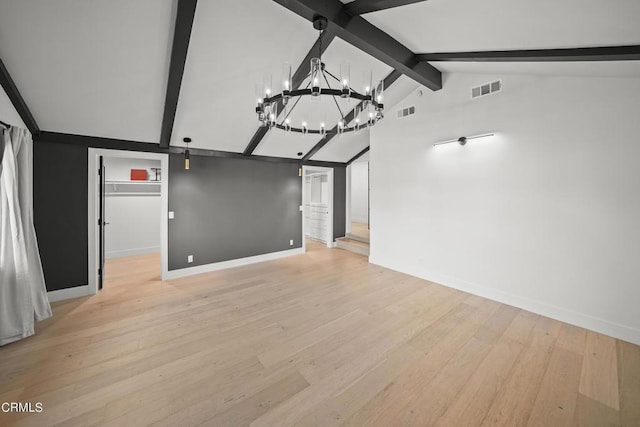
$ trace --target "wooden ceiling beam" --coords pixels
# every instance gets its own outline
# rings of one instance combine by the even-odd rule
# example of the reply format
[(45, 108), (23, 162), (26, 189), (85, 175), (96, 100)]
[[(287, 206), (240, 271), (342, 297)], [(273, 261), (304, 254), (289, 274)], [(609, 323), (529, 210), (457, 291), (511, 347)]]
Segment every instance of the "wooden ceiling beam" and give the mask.
[(23, 98), (22, 97), (16, 85), (1, 59), (0, 60), (0, 85), (2, 86), (17, 112), (33, 136), (37, 136), (40, 132), (40, 129), (35, 119)]
[(413, 52), (395, 39), (360, 16), (351, 14), (343, 3), (338, 0), (273, 0), (277, 3), (310, 21), (319, 16), (325, 17), (329, 22), (329, 28), (334, 29), (337, 36), (389, 66), (428, 88), (438, 90), (442, 88), (442, 79), (440, 71), (424, 61), (419, 60)]
[(349, 3), (345, 6), (347, 11), (353, 15), (359, 15), (374, 12), (421, 2), (425, 1), (427, 0), (356, 0)]
[(640, 45), (629, 45), (627, 46), (587, 47), (579, 48), (547, 49), (517, 50), (485, 51), (433, 53), (425, 53), (416, 55), (420, 60), (425, 61), (477, 62), (564, 62), (587, 61), (623, 61), (640, 60)]
[(173, 42), (172, 46), (168, 80), (164, 108), (164, 112), (161, 126), (160, 147), (169, 147), (173, 129), (177, 107), (187, 55), (193, 23), (195, 15), (197, 0), (178, 0)]

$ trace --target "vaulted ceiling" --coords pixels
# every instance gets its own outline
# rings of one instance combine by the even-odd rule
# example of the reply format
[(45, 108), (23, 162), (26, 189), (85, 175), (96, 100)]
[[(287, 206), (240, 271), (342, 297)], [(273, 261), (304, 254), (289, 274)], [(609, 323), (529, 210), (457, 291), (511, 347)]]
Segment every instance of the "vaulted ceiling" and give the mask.
[[(290, 63), (295, 71), (319, 37), (309, 21), (315, 7), (336, 14), (336, 35), (326, 47), (322, 60), (337, 74), (341, 63), (349, 62), (354, 87), (364, 86), (365, 76), (372, 72), (374, 80), (382, 80), (396, 68), (387, 56), (389, 44), (387, 38), (363, 50), (359, 32), (363, 27), (377, 29), (414, 54), (598, 47), (640, 45), (640, 3), (636, 0), (615, 0), (615, 5), (601, 0), (539, 0), (535, 2), (519, 0), (431, 0), (427, 1), (377, 0), (343, 1), (345, 8), (335, 0), (213, 0), (197, 2), (173, 123), (169, 122), (172, 146), (183, 146), (182, 137), (192, 137), (194, 148), (244, 153), (258, 130), (254, 107), (257, 87), (267, 75), (280, 82), (283, 63)], [(46, 131), (122, 139), (158, 144), (161, 138), (176, 21), (179, 0), (0, 0), (0, 58), (41, 129)], [(622, 61), (577, 61), (569, 57), (562, 61), (510, 61), (462, 60), (430, 61), (430, 65), (444, 73), (509, 73), (625, 77), (640, 78), (640, 63), (637, 50)], [(274, 130), (263, 135), (251, 151), (253, 155), (295, 158), (300, 151), (313, 160), (346, 162), (370, 144), (368, 130), (330, 139), (323, 145), (317, 136), (284, 133)], [(393, 120), (397, 103), (419, 88), (429, 97), (430, 89), (421, 86), (413, 75), (401, 75), (385, 92), (386, 119)], [(330, 98), (316, 105), (299, 104), (297, 120), (324, 121), (332, 128), (339, 118)], [(357, 26), (341, 25), (339, 14), (370, 11)], [(347, 112), (355, 106), (346, 102), (340, 105)]]

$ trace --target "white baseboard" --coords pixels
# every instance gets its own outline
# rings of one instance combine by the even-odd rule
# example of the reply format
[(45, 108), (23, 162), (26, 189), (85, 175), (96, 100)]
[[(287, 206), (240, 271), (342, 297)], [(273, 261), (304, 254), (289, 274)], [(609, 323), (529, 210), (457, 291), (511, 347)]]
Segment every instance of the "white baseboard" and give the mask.
[(351, 219), (352, 222), (355, 222), (367, 224), (368, 220), (368, 218), (364, 217), (365, 218), (355, 217), (352, 216)]
[(58, 301), (91, 295), (88, 285), (84, 285), (75, 287), (47, 292), (48, 298), (50, 302)]
[(368, 262), (387, 268), (409, 274), (439, 284), (498, 302), (509, 305), (541, 315), (590, 330), (609, 336), (640, 345), (640, 330), (614, 322), (536, 300), (481, 286), (459, 279), (443, 275), (429, 273), (421, 274), (381, 262), (374, 258), (370, 258)]
[(238, 259), (203, 265), (168, 271), (163, 280), (170, 280), (193, 275), (200, 274), (236, 267), (272, 260), (306, 253), (303, 248), (297, 248), (288, 250), (276, 252)]
[(139, 255), (150, 253), (159, 253), (161, 250), (160, 245), (155, 247), (148, 247), (128, 249), (122, 250), (112, 251), (106, 252), (106, 257), (107, 259)]

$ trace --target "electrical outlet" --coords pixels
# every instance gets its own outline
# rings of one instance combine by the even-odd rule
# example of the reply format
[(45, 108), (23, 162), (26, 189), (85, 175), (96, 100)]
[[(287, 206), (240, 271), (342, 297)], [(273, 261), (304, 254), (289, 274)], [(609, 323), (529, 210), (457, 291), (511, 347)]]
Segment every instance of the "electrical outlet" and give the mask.
[(192, 263), (193, 261), (193, 255), (188, 255), (188, 263)]
[(300, 205), (299, 207), (299, 211), (302, 212), (303, 210), (303, 205)]
[(168, 214), (168, 219), (174, 219), (175, 216), (174, 211), (169, 211)]
[(294, 242), (293, 244), (293, 240), (290, 240), (290, 246), (293, 246)]

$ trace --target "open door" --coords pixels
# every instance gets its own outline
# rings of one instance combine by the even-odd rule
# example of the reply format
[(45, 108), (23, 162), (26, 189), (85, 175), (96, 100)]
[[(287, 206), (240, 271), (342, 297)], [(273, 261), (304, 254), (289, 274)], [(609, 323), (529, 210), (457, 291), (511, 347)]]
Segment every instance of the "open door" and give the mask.
[(99, 239), (99, 254), (98, 277), (98, 289), (102, 289), (103, 284), (105, 261), (105, 228), (106, 224), (105, 219), (105, 199), (106, 187), (104, 157), (100, 155), (99, 160), (99, 168), (98, 172), (99, 178), (99, 211), (98, 215)]

